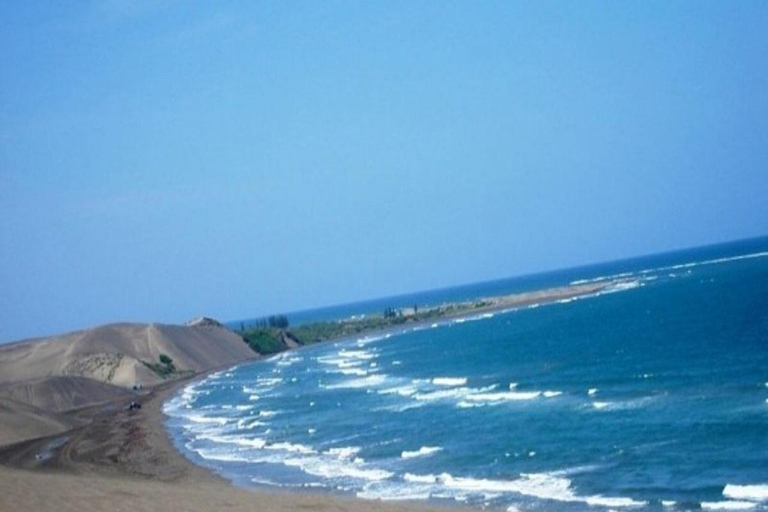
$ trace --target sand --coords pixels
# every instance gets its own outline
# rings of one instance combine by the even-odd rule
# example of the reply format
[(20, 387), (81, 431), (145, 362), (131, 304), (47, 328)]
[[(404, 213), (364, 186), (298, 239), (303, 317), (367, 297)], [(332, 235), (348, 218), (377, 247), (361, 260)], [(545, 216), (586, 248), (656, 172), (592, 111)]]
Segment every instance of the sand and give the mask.
[[(161, 353), (169, 355), (178, 369), (197, 376), (216, 368), (226, 368), (257, 357), (239, 336), (207, 318), (190, 326), (171, 326), (155, 324), (115, 324), (50, 338), (20, 342), (0, 347), (0, 511), (97, 511), (108, 510), (255, 511), (330, 510), (353, 511), (392, 511), (445, 510), (419, 503), (365, 501), (348, 496), (304, 492), (296, 493), (238, 488), (212, 472), (191, 463), (173, 445), (163, 424), (162, 403), (173, 391), (188, 382), (189, 377), (166, 383), (143, 363), (156, 361)], [(493, 298), (483, 307), (441, 316), (438, 321), (572, 298), (604, 291), (607, 283), (596, 283)], [(140, 410), (127, 410), (132, 400), (143, 404)], [(144, 384), (141, 390), (132, 389), (137, 382)]]
[(163, 424), (162, 402), (184, 382), (176, 382), (153, 389), (141, 399), (143, 406), (139, 411), (128, 411), (124, 407), (128, 402), (120, 398), (108, 407), (100, 406), (78, 412), (80, 420), (90, 417), (90, 423), (65, 433), (0, 448), (0, 510), (21, 512), (70, 511), (80, 512), (114, 510), (139, 511), (289, 511), (298, 510), (321, 511), (421, 511), (446, 509), (410, 503), (383, 503), (327, 494), (295, 493), (238, 488), (209, 471), (193, 464), (175, 449)]
[(177, 370), (193, 372), (207, 371), (212, 368), (235, 364), (258, 357), (238, 335), (227, 329), (211, 325), (197, 325), (189, 326), (154, 324), (133, 324), (123, 323), (102, 326), (52, 337), (24, 341), (0, 346), (0, 384), (58, 376), (87, 378), (120, 387), (129, 388), (138, 383), (148, 387), (162, 382), (162, 378), (147, 368), (143, 362), (157, 363), (161, 353), (171, 357)]

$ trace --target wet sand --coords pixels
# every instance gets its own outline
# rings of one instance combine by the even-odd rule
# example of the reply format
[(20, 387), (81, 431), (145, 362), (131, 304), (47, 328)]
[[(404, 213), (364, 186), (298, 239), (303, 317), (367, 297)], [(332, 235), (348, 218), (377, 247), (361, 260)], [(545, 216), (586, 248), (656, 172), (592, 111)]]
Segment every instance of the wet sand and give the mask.
[(90, 418), (89, 424), (59, 435), (25, 442), (0, 449), (0, 510), (20, 512), (71, 511), (83, 512), (112, 510), (117, 511), (271, 511), (410, 511), (447, 510), (418, 503), (366, 501), (350, 497), (318, 493), (297, 493), (239, 488), (211, 472), (192, 463), (176, 450), (163, 424), (162, 402), (175, 390), (188, 381), (177, 381), (155, 388), (142, 398), (142, 409), (130, 412), (124, 408), (128, 402), (119, 400), (111, 404), (77, 412), (79, 419)]

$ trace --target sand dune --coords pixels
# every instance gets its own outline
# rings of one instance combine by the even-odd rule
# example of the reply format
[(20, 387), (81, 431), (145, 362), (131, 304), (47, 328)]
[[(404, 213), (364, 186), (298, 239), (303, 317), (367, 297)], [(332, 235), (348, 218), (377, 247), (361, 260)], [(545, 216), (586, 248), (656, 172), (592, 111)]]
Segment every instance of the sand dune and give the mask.
[(212, 325), (180, 326), (153, 324), (114, 324), (58, 336), (20, 342), (0, 347), (0, 383), (60, 376), (84, 377), (123, 387), (130, 387), (137, 383), (147, 386), (159, 383), (164, 380), (142, 362), (157, 363), (160, 354), (166, 354), (173, 359), (174, 364), (178, 370), (197, 372), (240, 362), (255, 357), (253, 353), (238, 335), (226, 329)]
[(55, 414), (49, 413), (38, 408), (0, 396), (0, 445), (15, 443), (27, 439), (53, 435), (68, 430), (74, 426), (72, 422)]
[[(150, 387), (171, 379), (237, 363), (257, 357), (239, 336), (213, 321), (206, 319), (187, 326), (152, 324), (114, 324), (52, 337), (18, 342), (0, 347), (0, 401), (0, 445), (52, 434), (71, 427), (72, 423), (61, 414), (97, 404), (139, 398), (131, 388), (137, 384)], [(162, 377), (146, 365), (158, 363), (161, 353), (171, 357), (177, 372)]]
[(0, 397), (29, 405), (47, 412), (58, 413), (136, 395), (132, 391), (84, 377), (63, 377), (58, 376), (11, 383), (0, 384)]

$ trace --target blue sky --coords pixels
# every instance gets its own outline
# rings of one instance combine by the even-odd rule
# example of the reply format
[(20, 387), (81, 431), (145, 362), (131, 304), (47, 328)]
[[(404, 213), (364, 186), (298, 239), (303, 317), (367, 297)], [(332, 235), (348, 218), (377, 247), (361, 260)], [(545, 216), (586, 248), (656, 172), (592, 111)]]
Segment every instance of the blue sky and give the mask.
[(202, 313), (228, 320), (478, 281), (760, 235), (768, 234), (768, 5), (764, 2), (212, 2), (114, 0), (99, 2), (4, 2), (0, 9), (0, 342), (116, 321), (181, 322)]

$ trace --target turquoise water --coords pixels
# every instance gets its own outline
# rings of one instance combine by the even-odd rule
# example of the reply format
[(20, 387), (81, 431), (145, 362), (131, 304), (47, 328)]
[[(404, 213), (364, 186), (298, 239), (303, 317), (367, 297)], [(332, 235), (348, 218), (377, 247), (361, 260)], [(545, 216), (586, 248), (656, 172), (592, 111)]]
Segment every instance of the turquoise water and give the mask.
[[(516, 279), (399, 298), (403, 305), (480, 297), (572, 282), (620, 277), (623, 285), (601, 295), (425, 327), (405, 333), (313, 346), (221, 372), (188, 387), (166, 404), (169, 427), (180, 448), (194, 461), (213, 468), (237, 483), (344, 492), (371, 499), (417, 499), (513, 510), (658, 510), (735, 509), (768, 510), (768, 238)], [(337, 316), (375, 311), (382, 301), (337, 307)]]

